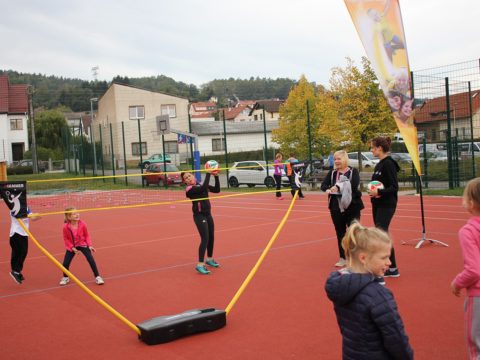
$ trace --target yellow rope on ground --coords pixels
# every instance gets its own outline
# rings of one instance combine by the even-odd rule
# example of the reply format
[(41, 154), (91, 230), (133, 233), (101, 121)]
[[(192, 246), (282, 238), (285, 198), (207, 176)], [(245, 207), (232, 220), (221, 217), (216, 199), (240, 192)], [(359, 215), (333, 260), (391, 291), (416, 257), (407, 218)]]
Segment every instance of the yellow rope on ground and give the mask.
[(97, 302), (116, 317), (123, 322), (133, 330), (140, 336), (141, 332), (139, 328), (114, 309), (107, 303), (87, 287), (68, 270), (49, 253), (35, 238), (27, 228), (22, 220), (23, 219), (18, 219), (19, 223), (42, 253), (48, 257), (52, 262), (72, 279), (77, 285)]
[(283, 218), (269, 242), (255, 265), (252, 269), (243, 283), (233, 298), (228, 305), (225, 310), (227, 316), (231, 310), (257, 271), (264, 259), (266, 255), (272, 246), (276, 239), (279, 233), (283, 227), (290, 214), (294, 204), (297, 198), (298, 190), (297, 190), (286, 213)]

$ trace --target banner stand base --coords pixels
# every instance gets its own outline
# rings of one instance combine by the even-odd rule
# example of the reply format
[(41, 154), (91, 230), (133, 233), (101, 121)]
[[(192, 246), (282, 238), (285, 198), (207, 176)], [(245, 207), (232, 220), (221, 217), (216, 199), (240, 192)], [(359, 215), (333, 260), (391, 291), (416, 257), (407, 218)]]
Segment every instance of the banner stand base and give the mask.
[(445, 243), (438, 240), (432, 239), (427, 238), (425, 233), (423, 233), (422, 238), (418, 240), (403, 241), (402, 244), (403, 245), (407, 245), (414, 242), (418, 242), (417, 243), (415, 247), (417, 249), (421, 248), (424, 243), (428, 242), (435, 245), (439, 245), (443, 246), (448, 247), (449, 245)]

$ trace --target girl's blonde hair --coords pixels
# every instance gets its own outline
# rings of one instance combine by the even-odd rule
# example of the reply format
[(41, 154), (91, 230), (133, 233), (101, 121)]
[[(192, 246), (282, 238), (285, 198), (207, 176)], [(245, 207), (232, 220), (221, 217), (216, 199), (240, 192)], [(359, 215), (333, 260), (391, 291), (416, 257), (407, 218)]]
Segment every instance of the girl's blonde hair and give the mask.
[(370, 227), (368, 228), (361, 225), (358, 221), (354, 221), (349, 227), (347, 233), (342, 240), (342, 246), (345, 252), (345, 256), (351, 266), (352, 264), (352, 260), (355, 259), (357, 254), (361, 252), (365, 252), (370, 255), (374, 253), (379, 248), (379, 244), (392, 246), (392, 241), (388, 234), (384, 231), (375, 227)]
[(463, 194), (463, 200), (464, 204), (468, 203), (469, 201), (473, 202), (476, 208), (480, 209), (480, 176), (469, 181), (466, 185)]
[(276, 154), (275, 158), (278, 159), (282, 158), (282, 154), (280, 152)]
[(64, 217), (64, 221), (65, 223), (69, 222), (69, 218), (68, 217), (77, 209), (74, 207), (69, 207), (65, 209)]
[(340, 157), (341, 159), (342, 168), (344, 168), (348, 166), (348, 155), (346, 151), (344, 150), (339, 150), (334, 153), (334, 157)]

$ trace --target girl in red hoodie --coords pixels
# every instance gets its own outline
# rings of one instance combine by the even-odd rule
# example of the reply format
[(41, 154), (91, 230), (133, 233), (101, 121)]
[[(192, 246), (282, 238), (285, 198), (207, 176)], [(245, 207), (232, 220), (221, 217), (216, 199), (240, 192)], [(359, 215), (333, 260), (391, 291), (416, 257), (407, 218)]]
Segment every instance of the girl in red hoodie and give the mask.
[[(76, 254), (80, 251), (85, 256), (94, 274), (96, 284), (100, 285), (104, 285), (104, 280), (99, 274), (95, 261), (92, 254), (95, 250), (92, 245), (92, 242), (88, 232), (86, 224), (80, 218), (80, 214), (76, 210), (76, 208), (71, 207), (66, 209), (65, 210), (65, 221), (63, 227), (63, 238), (65, 243), (66, 251), (63, 263), (63, 265), (68, 271), (71, 262)], [(62, 278), (59, 285), (63, 286), (69, 283), (69, 277), (64, 273)]]
[(454, 295), (459, 296), (461, 289), (465, 288), (467, 297), (465, 301), (465, 327), (467, 338), (467, 344), (469, 359), (480, 359), (480, 178), (477, 177), (467, 183), (463, 196), (463, 205), (472, 216), (464, 226), (459, 230), (459, 238), (464, 260), (464, 268), (454, 279), (451, 284), (451, 289)]

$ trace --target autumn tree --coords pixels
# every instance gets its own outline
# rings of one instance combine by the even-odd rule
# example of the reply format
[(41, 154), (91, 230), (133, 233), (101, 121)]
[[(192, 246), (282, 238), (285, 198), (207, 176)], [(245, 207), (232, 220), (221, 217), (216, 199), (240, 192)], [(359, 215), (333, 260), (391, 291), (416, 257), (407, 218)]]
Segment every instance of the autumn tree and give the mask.
[(381, 134), (390, 134), (394, 132), (396, 125), (373, 70), (367, 58), (362, 57), (362, 71), (355, 65), (351, 59), (347, 58), (347, 66), (344, 68), (333, 68), (330, 80), (330, 88), (333, 96), (336, 100), (338, 109), (338, 120), (341, 125), (338, 130), (346, 142), (349, 149), (354, 150), (362, 150), (366, 148), (370, 139)]
[[(316, 90), (314, 85), (308, 82), (304, 75), (291, 90), (285, 102), (280, 109), (280, 113), (279, 128), (273, 130), (272, 140), (280, 144), (281, 151), (287, 154), (293, 151), (298, 158), (309, 158), (311, 148), (313, 158), (321, 154), (321, 145), (318, 141), (317, 130), (319, 125), (315, 107), (316, 95)], [(311, 144), (309, 147), (309, 136), (307, 124), (308, 123), (307, 114), (307, 100), (309, 105), (310, 125), (310, 134)]]

